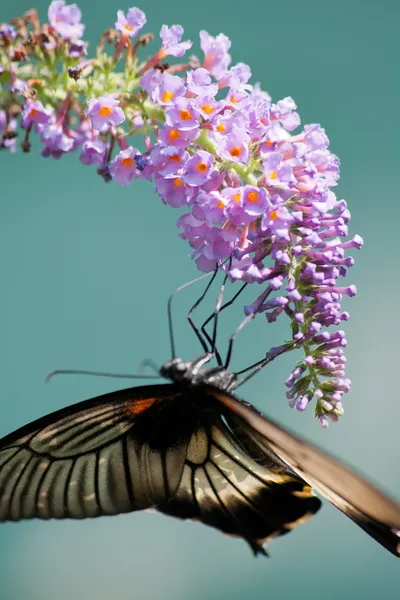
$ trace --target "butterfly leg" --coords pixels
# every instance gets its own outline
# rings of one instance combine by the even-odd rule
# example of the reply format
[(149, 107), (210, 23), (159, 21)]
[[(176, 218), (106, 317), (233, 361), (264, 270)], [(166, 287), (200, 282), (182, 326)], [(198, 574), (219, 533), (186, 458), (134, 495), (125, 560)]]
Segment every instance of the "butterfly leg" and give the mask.
[[(241, 294), (248, 284), (244, 283), (238, 291), (234, 295), (231, 299), (221, 306), (220, 311), (219, 309), (219, 314), (224, 310), (234, 303), (238, 296)], [(210, 345), (212, 344), (212, 339), (209, 334), (205, 329), (208, 324), (215, 318), (215, 313), (212, 313), (204, 322), (201, 327), (201, 331), (206, 338)]]
[[(177, 293), (189, 286), (205, 278), (210, 276), (210, 272), (205, 274), (180, 286), (170, 294), (167, 304), (168, 323), (172, 358), (176, 358), (175, 345), (172, 321), (172, 300)], [(207, 285), (205, 290), (202, 295), (191, 309), (189, 312), (188, 319), (205, 352), (208, 353), (208, 347), (194, 323), (189, 317), (205, 296), (216, 276), (218, 269), (216, 268), (209, 283)]]

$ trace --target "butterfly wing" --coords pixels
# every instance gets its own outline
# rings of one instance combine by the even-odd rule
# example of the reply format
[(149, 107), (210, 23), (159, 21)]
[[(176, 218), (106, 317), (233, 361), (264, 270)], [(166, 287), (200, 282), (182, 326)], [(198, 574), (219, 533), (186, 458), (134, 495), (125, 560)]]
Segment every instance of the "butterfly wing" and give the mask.
[(190, 401), (199, 406), (195, 427), (187, 447), (182, 477), (178, 488), (168, 501), (157, 507), (160, 512), (184, 519), (193, 519), (218, 529), (225, 533), (243, 538), (249, 543), (254, 553), (265, 553), (263, 546), (268, 540), (288, 532), (316, 512), (320, 506), (320, 500), (312, 494), (309, 486), (278, 460), (271, 460), (264, 454), (255, 461), (251, 459), (223, 419), (221, 409), (215, 399), (207, 395), (201, 385), (190, 388)]
[(147, 508), (167, 500), (177, 488), (181, 478), (188, 440), (191, 434), (176, 419), (182, 415), (173, 385), (159, 385), (123, 390), (77, 404), (38, 420), (0, 440), (0, 521), (35, 518), (82, 518), (123, 513)]
[(224, 414), (228, 424), (250, 456), (258, 455), (263, 453), (267, 456), (276, 456), (289, 468), (362, 528), (376, 540), (396, 556), (400, 557), (400, 506), (394, 502), (361, 476), (339, 461), (307, 442), (290, 433), (260, 413), (253, 407), (231, 395), (214, 389), (214, 397), (229, 410)]

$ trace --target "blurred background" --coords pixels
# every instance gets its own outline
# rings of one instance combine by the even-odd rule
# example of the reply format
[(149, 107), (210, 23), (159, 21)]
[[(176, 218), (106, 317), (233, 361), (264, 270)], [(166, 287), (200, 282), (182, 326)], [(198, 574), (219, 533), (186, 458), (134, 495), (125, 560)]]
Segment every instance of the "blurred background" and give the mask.
[[(363, 235), (365, 244), (348, 279), (358, 287), (359, 295), (345, 304), (353, 316), (346, 326), (348, 341), (348, 374), (353, 380), (342, 421), (325, 432), (313, 418), (312, 407), (303, 415), (288, 409), (283, 384), (297, 357), (282, 357), (240, 390), (240, 395), (274, 418), (358, 468), (400, 500), (399, 442), (400, 418), (398, 385), (400, 324), (397, 311), (400, 297), (398, 258), (399, 84), (398, 73), (400, 4), (391, 0), (360, 0), (263, 2), (253, 0), (228, 5), (225, 0), (203, 0), (200, 5), (182, 0), (154, 1), (141, 6), (148, 16), (145, 30), (158, 33), (162, 24), (181, 23), (199, 55), (198, 34), (201, 28), (214, 35), (223, 32), (231, 38), (233, 64), (242, 61), (252, 66), (253, 83), (259, 80), (275, 101), (290, 94), (296, 102), (303, 123), (322, 123), (343, 166), (338, 196), (346, 198), (353, 216), (350, 233)], [(178, 285), (196, 276), (195, 266), (188, 257), (188, 245), (178, 238), (175, 226), (179, 211), (163, 206), (150, 183), (136, 183), (127, 188), (104, 183), (92, 167), (82, 167), (76, 155), (59, 160), (1, 152), (0, 254), (2, 290), (0, 296), (0, 436), (48, 412), (89, 397), (131, 385), (129, 381), (61, 375), (46, 385), (43, 377), (53, 368), (81, 368), (134, 373), (144, 357), (162, 364), (170, 354), (166, 316), (166, 298)], [(319, 514), (289, 535), (270, 544), (270, 559), (254, 559), (245, 543), (195, 523), (183, 522), (152, 513), (140, 513), (84, 522), (27, 522), (0, 526), (0, 596), (2, 600), (183, 599), (228, 598), (232, 600), (305, 597), (314, 600), (394, 598), (398, 589), (399, 565), (392, 556), (326, 502)], [(267, 327), (262, 317), (238, 338), (233, 367), (241, 368), (261, 358), (269, 347), (284, 339), (287, 332), (283, 322)], [(186, 323), (185, 314), (204, 286), (200, 283), (176, 297), (174, 312), (178, 351), (185, 359), (198, 355), (201, 349)], [(114, 25), (117, 9), (128, 10), (130, 4), (79, 1), (92, 49), (104, 29)], [(0, 21), (6, 21), (32, 8), (32, 0), (16, 0), (1, 6)], [(242, 316), (239, 303), (222, 318), (221, 339), (225, 341)], [(47, 18), (47, 0), (36, 0), (41, 19)], [(212, 294), (198, 316), (207, 316), (216, 296)]]

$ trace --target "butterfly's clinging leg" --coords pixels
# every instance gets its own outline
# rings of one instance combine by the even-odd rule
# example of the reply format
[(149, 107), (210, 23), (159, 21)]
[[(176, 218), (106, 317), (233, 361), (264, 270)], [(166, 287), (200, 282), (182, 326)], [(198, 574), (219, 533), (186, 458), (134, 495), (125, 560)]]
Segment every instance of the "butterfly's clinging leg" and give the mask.
[[(177, 293), (189, 286), (211, 275), (211, 273), (207, 273), (180, 286), (169, 296), (167, 305), (168, 323), (172, 358), (176, 358), (175, 346), (172, 322), (172, 300)], [(198, 305), (204, 297), (215, 278), (217, 272), (217, 268), (213, 274), (211, 279), (202, 295), (189, 312), (188, 318), (189, 322), (193, 329), (203, 348), (205, 353), (208, 353), (209, 348), (195, 325), (189, 317), (193, 311)]]
[[(244, 283), (241, 287), (234, 295), (231, 299), (221, 306), (220, 311), (219, 309), (219, 314), (228, 307), (234, 303), (234, 302), (237, 298), (243, 291), (247, 285), (247, 283)], [(215, 314), (213, 312), (204, 322), (201, 327), (201, 330), (204, 335), (209, 343), (212, 344), (212, 339), (210, 335), (208, 333), (205, 328), (208, 324), (209, 322), (215, 318)]]

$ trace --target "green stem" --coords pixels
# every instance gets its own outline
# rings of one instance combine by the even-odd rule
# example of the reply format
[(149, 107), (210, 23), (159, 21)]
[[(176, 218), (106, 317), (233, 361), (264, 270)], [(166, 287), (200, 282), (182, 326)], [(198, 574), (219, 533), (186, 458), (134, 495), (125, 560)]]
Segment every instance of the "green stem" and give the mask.
[(159, 121), (163, 124), (165, 120), (165, 116), (163, 108), (159, 107), (153, 103), (150, 99), (146, 98), (143, 103), (143, 108), (145, 112), (145, 116), (158, 121)]

